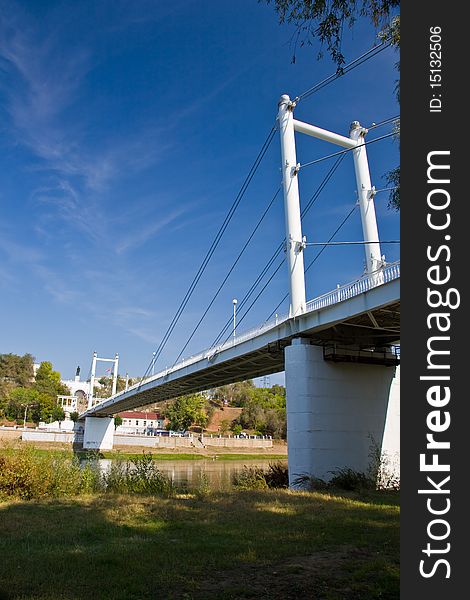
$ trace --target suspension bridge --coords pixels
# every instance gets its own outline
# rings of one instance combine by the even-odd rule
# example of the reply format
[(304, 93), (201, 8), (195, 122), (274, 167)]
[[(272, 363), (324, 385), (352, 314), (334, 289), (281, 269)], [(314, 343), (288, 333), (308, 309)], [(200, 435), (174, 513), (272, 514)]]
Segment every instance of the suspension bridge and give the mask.
[[(209, 348), (188, 358), (179, 357), (173, 365), (155, 374), (146, 373), (142, 381), (96, 404), (89, 398), (88, 409), (79, 417), (85, 420), (84, 448), (112, 448), (113, 415), (121, 411), (238, 381), (285, 371), (286, 383), (289, 469), (291, 481), (301, 473), (327, 478), (329, 472), (339, 466), (365, 471), (368, 465), (371, 438), (381, 445), (390, 395), (397, 390), (392, 384), (399, 359), (397, 348), (400, 337), (400, 262), (386, 263), (382, 254), (374, 203), (375, 191), (371, 183), (366, 146), (392, 134), (366, 141), (367, 129), (354, 120), (347, 137), (295, 119), (294, 112), (298, 98), (292, 101), (287, 95), (282, 95), (278, 105), (277, 127), (280, 137), (286, 236), (275, 257), (285, 250), (288, 270), (289, 312), (284, 315), (276, 315), (251, 330), (218, 341)], [(303, 235), (298, 182), (302, 166), (297, 162), (295, 135), (307, 135), (340, 146), (341, 150), (330, 155), (340, 160), (348, 153), (353, 157), (363, 236), (362, 244), (365, 252), (365, 273), (357, 279), (310, 301), (306, 301), (304, 252), (308, 244)], [(187, 293), (156, 354), (160, 354), (189, 298)], [(189, 288), (191, 294), (202, 273), (201, 268)]]

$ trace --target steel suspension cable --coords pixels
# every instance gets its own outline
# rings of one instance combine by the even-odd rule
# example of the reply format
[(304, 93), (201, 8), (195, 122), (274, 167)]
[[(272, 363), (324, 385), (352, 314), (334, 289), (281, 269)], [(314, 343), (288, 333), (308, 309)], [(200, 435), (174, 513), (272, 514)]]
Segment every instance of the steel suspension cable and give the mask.
[[(286, 240), (284, 238), (253, 283), (243, 298), (238, 305), (238, 310), (242, 310), (260, 283), (284, 248)], [(313, 194), (305, 207), (302, 211), (301, 216), (303, 218), (314, 204), (344, 158), (344, 155), (340, 155), (337, 159), (328, 172)], [(232, 324), (232, 320), (230, 317), (226, 322), (222, 329), (210, 347), (218, 345), (220, 341)], [(274, 276), (280, 269), (284, 261), (277, 266), (275, 271), (268, 281), (270, 282)]]
[(185, 344), (181, 350), (173, 365), (174, 366), (181, 357), (203, 321), (205, 317), (215, 301), (226, 282), (238, 263), (249, 244), (259, 228), (280, 192), (282, 187), (279, 187), (271, 200), (268, 204), (244, 245), (215, 293), (193, 330)]
[(331, 158), (338, 156), (343, 155), (356, 149), (361, 147), (370, 145), (374, 143), (393, 136), (396, 134), (392, 132), (379, 137), (357, 145), (356, 146), (330, 154), (300, 165), (300, 169), (317, 164)]
[(193, 293), (220, 241), (243, 197), (270, 145), (277, 129), (273, 126), (263, 144), (226, 216), (202, 262), (179, 306), (158, 347), (144, 374), (142, 381), (144, 380), (158, 359), (167, 343), (180, 317)]
[[(327, 241), (315, 256), (305, 269), (305, 274), (309, 270), (328, 246), (329, 244), (351, 216), (357, 208), (357, 203), (350, 211), (343, 220)], [(276, 314), (276, 312), (285, 300), (288, 298), (289, 294), (286, 294), (281, 300), (271, 313), (266, 320), (267, 321)]]
[(370, 59), (374, 57), (390, 46), (391, 42), (384, 41), (380, 44), (371, 48), (363, 54), (321, 81), (310, 88), (298, 96), (294, 101), (298, 102), (307, 98), (317, 92), (321, 89), (359, 66)]

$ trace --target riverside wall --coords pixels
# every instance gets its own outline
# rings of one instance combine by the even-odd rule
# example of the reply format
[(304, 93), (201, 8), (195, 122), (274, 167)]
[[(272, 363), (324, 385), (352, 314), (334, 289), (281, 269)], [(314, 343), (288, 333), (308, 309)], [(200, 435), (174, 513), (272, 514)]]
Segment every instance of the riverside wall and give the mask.
[[(223, 437), (216, 435), (192, 436), (188, 437), (170, 436), (155, 436), (115, 434), (113, 440), (114, 447), (133, 446), (140, 446), (150, 448), (175, 449), (173, 448), (195, 449), (216, 447), (221, 448), (237, 448), (241, 449), (272, 448), (273, 444), (272, 438), (251, 436), (247, 438), (243, 438), (235, 436)], [(0, 429), (0, 438), (5, 437), (12, 440), (17, 439), (32, 443), (57, 443), (78, 446), (83, 443), (83, 434), (67, 432), (32, 430), (12, 430)]]

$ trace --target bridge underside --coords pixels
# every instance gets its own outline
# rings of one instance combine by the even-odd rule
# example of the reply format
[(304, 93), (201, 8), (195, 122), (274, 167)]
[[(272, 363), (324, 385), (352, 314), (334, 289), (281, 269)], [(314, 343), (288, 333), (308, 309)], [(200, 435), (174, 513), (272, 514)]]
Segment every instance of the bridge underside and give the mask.
[[(356, 354), (359, 362), (364, 362), (364, 350), (375, 350), (368, 355), (380, 361), (380, 350), (398, 342), (400, 337), (400, 308), (399, 295), (391, 283), (366, 293), (359, 306), (364, 309), (359, 312), (356, 299), (342, 303), (339, 307), (328, 308), (295, 320), (286, 321), (274, 330), (203, 361), (204, 365), (184, 367), (154, 381), (142, 383), (140, 388), (132, 389), (89, 410), (82, 416), (109, 416), (118, 412), (173, 398), (185, 394), (194, 393), (234, 382), (275, 373), (285, 369), (284, 349), (289, 346), (294, 338), (307, 338), (311, 344), (325, 347), (331, 360), (331, 347), (340, 348), (332, 354), (340, 361), (342, 348), (345, 359), (351, 362)], [(392, 292), (387, 294), (383, 297), (383, 291)], [(379, 305), (377, 299), (383, 300)]]

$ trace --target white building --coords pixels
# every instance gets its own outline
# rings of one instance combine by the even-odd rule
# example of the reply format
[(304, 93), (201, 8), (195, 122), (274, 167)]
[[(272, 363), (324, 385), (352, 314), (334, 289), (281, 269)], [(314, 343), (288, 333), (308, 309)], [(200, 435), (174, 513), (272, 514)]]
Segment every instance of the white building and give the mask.
[(160, 414), (148, 411), (126, 411), (118, 414), (118, 416), (122, 418), (122, 423), (116, 430), (117, 433), (121, 433), (147, 435), (153, 435), (158, 430), (162, 430), (164, 427), (164, 419)]
[(67, 419), (72, 412), (83, 412), (87, 407), (87, 397), (90, 387), (89, 382), (79, 382), (68, 380), (63, 380), (62, 383), (68, 386), (72, 395), (68, 396), (59, 395), (57, 398), (58, 405), (63, 407)]
[[(70, 389), (71, 395), (69, 396), (58, 396), (58, 405), (63, 407), (67, 419), (72, 412), (83, 412), (87, 407), (87, 402), (88, 396), (91, 390), (90, 385), (90, 381), (81, 381), (80, 378), (79, 369), (77, 369), (77, 374), (73, 380), (61, 380), (61, 383)], [(99, 382), (95, 381), (94, 387), (100, 387)]]

